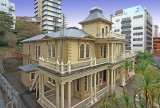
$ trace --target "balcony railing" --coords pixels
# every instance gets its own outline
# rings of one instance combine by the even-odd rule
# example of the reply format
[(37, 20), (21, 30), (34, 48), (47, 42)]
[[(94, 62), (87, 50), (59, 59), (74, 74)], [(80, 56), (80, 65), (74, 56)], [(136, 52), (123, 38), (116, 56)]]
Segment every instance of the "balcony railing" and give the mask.
[[(50, 60), (47, 58), (40, 57), (39, 60), (39, 65), (43, 67), (45, 67), (49, 69), (54, 70), (56, 72), (61, 74), (70, 73), (70, 72), (82, 69), (84, 69), (95, 66), (104, 64), (109, 63), (114, 63), (119, 62), (125, 59), (126, 58), (130, 58), (134, 56), (135, 56), (135, 54), (127, 53), (129, 54), (125, 54), (123, 57), (122, 55), (120, 56), (113, 57), (113, 60), (111, 57), (107, 58), (98, 58), (100, 59), (94, 58), (89, 59), (91, 60), (77, 62), (75, 63), (71, 63), (69, 60), (68, 63), (64, 64), (63, 62), (59, 63), (58, 59), (57, 61), (55, 60)], [(51, 61), (55, 61), (56, 62), (51, 62)]]
[(125, 35), (123, 34), (118, 34), (113, 32), (109, 32), (107, 33), (101, 34), (97, 34), (95, 35), (97, 39), (98, 38), (112, 38), (121, 39), (125, 39)]

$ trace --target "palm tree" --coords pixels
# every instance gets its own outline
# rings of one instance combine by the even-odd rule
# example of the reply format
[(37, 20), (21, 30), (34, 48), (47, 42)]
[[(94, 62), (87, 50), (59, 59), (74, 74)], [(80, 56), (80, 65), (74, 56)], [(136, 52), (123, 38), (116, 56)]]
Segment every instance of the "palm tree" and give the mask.
[(133, 100), (129, 94), (123, 89), (123, 93), (121, 97), (119, 98), (118, 103), (119, 107), (122, 108), (134, 108), (134, 105)]
[[(158, 81), (159, 79), (159, 74), (160, 73), (156, 72), (155, 68), (149, 67), (148, 66), (147, 70), (142, 66), (144, 65), (138, 65), (143, 67), (140, 68), (142, 73), (138, 76), (136, 77), (135, 82), (135, 89), (137, 89), (139, 91), (143, 92), (145, 97), (144, 96), (145, 102), (145, 104), (146, 108), (148, 107), (149, 104), (152, 108), (155, 98), (157, 98), (158, 94), (155, 90), (159, 88), (160, 82)], [(148, 102), (149, 100), (149, 103)]]
[(128, 79), (129, 78), (130, 81), (129, 70), (130, 66), (131, 68), (131, 62), (126, 59), (126, 60), (123, 61), (125, 70), (125, 75)]

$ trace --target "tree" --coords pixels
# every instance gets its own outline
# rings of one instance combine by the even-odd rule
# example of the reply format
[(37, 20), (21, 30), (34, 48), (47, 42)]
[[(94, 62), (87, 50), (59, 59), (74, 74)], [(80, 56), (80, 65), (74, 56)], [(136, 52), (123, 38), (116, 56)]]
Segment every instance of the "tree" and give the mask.
[(152, 54), (150, 52), (146, 51), (142, 52), (138, 52), (137, 57), (136, 58), (137, 62), (140, 62), (147, 61), (148, 63), (152, 63), (154, 61), (153, 58)]
[(29, 22), (19, 19), (17, 19), (16, 22), (16, 31), (19, 38), (22, 39), (34, 36), (42, 33), (39, 29), (38, 27), (39, 26), (33, 23)]
[(14, 47), (16, 46), (16, 37), (13, 33), (9, 32), (8, 31), (5, 35), (4, 40), (9, 46)]
[(4, 43), (4, 37), (6, 32), (12, 31), (12, 26), (14, 23), (13, 22), (13, 18), (8, 14), (4, 12), (0, 11), (0, 45), (3, 45)]

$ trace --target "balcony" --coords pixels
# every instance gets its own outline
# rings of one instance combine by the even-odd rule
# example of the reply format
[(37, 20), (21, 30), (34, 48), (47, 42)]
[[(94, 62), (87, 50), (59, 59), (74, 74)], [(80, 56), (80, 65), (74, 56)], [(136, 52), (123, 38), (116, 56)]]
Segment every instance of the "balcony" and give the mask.
[(110, 38), (121, 39), (125, 39), (125, 35), (121, 34), (119, 34), (112, 32), (107, 32), (109, 33), (100, 34), (96, 34), (95, 37), (98, 38)]
[(94, 58), (86, 61), (82, 61), (75, 63), (71, 63), (69, 60), (68, 63), (64, 64), (63, 62), (59, 63), (59, 62), (55, 60), (57, 62), (50, 62), (53, 60), (50, 60), (47, 58), (40, 57), (39, 60), (39, 65), (48, 69), (50, 69), (54, 71), (59, 74), (67, 74), (72, 72), (75, 71), (83, 69), (87, 69), (88, 68), (97, 66), (109, 63), (114, 63), (122, 61), (126, 58), (130, 58), (136, 55), (132, 54), (128, 53), (130, 54), (125, 54), (125, 56), (118, 56), (111, 58), (112, 57), (108, 58), (98, 58), (100, 59)]

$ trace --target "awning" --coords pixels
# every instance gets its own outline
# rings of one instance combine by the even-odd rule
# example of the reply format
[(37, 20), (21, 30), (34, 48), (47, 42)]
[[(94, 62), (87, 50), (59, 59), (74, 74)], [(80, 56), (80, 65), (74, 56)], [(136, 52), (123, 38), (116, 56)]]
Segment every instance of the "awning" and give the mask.
[(36, 63), (32, 63), (34, 64), (29, 64), (21, 66), (19, 66), (19, 69), (26, 72), (38, 70), (37, 69), (38, 64)]

